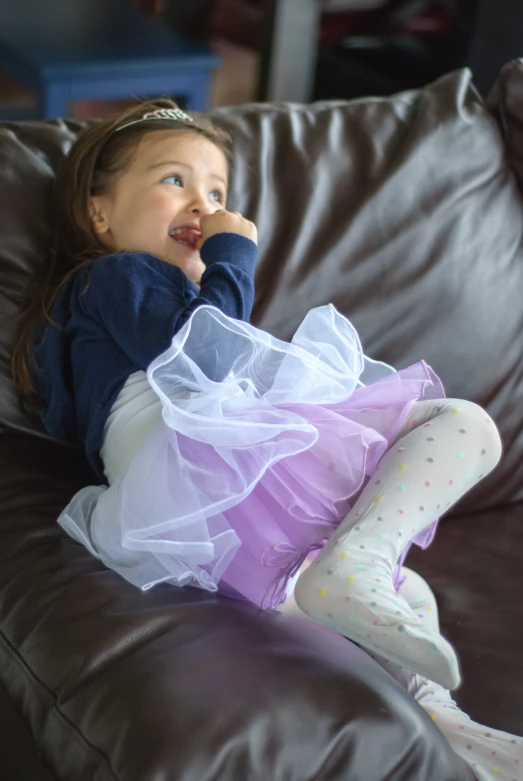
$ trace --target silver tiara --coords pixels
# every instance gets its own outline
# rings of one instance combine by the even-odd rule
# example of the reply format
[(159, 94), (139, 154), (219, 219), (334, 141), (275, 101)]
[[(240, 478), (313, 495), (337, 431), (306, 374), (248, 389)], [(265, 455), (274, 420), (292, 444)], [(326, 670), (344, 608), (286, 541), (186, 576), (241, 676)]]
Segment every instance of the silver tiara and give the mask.
[(180, 109), (159, 109), (152, 112), (147, 112), (139, 119), (127, 123), (117, 128), (114, 132), (117, 132), (134, 124), (149, 120), (154, 120), (161, 119), (194, 122), (194, 119), (189, 115)]

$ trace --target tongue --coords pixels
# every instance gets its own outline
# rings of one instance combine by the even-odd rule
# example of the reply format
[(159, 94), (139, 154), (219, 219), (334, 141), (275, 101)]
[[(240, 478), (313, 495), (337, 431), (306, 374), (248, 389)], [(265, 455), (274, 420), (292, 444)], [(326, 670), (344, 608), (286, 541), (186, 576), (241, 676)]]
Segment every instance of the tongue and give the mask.
[(175, 234), (173, 237), (176, 241), (182, 241), (189, 244), (194, 245), (199, 240), (201, 236), (200, 232), (193, 229), (188, 229), (181, 232)]

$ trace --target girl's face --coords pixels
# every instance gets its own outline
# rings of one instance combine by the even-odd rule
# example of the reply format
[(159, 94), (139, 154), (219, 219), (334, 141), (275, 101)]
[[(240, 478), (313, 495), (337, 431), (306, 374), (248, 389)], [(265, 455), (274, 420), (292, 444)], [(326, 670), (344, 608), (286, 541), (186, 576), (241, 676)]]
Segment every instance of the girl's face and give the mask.
[(141, 138), (127, 168), (119, 174), (108, 192), (90, 198), (90, 214), (95, 231), (110, 251), (146, 252), (181, 268), (191, 281), (198, 283), (205, 268), (196, 245), (201, 237), (200, 221), (203, 216), (224, 208), (227, 194), (228, 166), (223, 152), (208, 139), (198, 133), (166, 130), (147, 134)]

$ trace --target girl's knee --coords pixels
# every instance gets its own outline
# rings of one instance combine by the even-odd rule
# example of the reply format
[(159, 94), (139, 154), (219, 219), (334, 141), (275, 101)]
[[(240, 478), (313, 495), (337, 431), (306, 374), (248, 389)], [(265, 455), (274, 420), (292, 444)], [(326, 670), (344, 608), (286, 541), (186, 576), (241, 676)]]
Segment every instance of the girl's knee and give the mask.
[(446, 408), (446, 414), (455, 418), (455, 424), (461, 434), (465, 435), (470, 434), (474, 435), (479, 441), (481, 455), (486, 457), (485, 461), (488, 466), (485, 472), (489, 471), (499, 462), (502, 452), (502, 444), (499, 432), (496, 425), (491, 417), (481, 406), (471, 401), (452, 399), (447, 399)]

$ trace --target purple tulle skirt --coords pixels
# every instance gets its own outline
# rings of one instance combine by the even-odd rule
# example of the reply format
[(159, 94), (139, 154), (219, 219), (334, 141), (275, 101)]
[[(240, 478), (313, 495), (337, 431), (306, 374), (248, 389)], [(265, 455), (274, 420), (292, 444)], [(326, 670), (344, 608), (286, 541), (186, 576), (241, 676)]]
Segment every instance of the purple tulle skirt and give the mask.
[[(247, 324), (232, 320), (212, 307), (200, 307), (174, 339), (171, 347), (148, 367), (147, 379), (162, 406), (162, 421), (141, 441), (125, 474), (109, 487), (91, 486), (79, 492), (60, 516), (60, 524), (112, 568), (143, 589), (161, 582), (198, 587), (249, 600), (259, 606), (275, 608), (283, 601), (304, 559), (320, 549), (349, 512), (353, 502), (402, 428), (414, 403), (425, 398), (443, 398), (443, 387), (434, 372), (422, 361), (399, 371), (365, 357), (353, 326), (331, 306), (311, 310), (289, 345)], [(409, 542), (394, 572), (397, 587), (400, 582), (400, 566), (412, 542), (425, 548), (433, 538), (437, 519)]]

